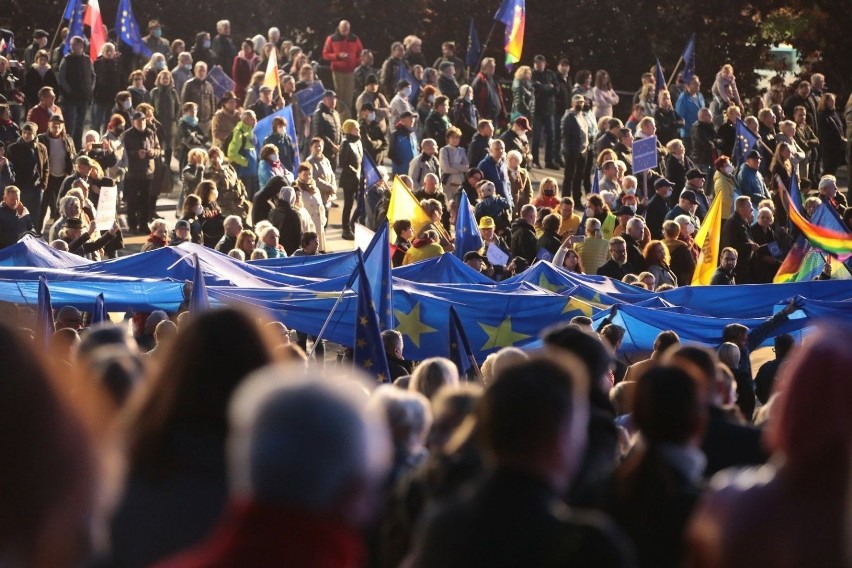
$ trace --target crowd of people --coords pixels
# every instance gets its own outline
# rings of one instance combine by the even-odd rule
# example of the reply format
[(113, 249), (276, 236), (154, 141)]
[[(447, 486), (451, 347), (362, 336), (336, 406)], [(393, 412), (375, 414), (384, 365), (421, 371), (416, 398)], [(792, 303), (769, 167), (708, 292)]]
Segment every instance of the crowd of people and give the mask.
[[(392, 384), (372, 385), (353, 371), (349, 352), (336, 364), (308, 363), (308, 340), (324, 360), (323, 343), (260, 315), (233, 309), (129, 314), (125, 322), (89, 324), (90, 316), (69, 305), (55, 311), (52, 334), (30, 309), (0, 304), (1, 398), (8, 459), (0, 467), (0, 563), (25, 566), (242, 566), (371, 567), (568, 566), (849, 566), (850, 393), (844, 327), (821, 326), (802, 344), (777, 330), (798, 307), (793, 302), (755, 329), (728, 324), (714, 349), (684, 344), (674, 331), (660, 332), (646, 360), (628, 361), (620, 350), (626, 330), (606, 318), (597, 328), (584, 315), (541, 331), (542, 348), (532, 352), (506, 346), (489, 355), (478, 372), (463, 374), (449, 358), (408, 361), (400, 331), (381, 333)], [(126, 46), (106, 43), (92, 63), (83, 37), (70, 37), (67, 55), (40, 29), (18, 59), (0, 58), (0, 248), (28, 233), (46, 237), (53, 247), (94, 259), (122, 255), (124, 232), (146, 235), (143, 251), (192, 241), (245, 261), (328, 252), (328, 213), (343, 192), (341, 237), (352, 240), (355, 221), (375, 229), (387, 218), (392, 174), (410, 190), (432, 222), (415, 232), (411, 219), (392, 219), (394, 267), (454, 251), (456, 219), (469, 205), (484, 245), (463, 255), (467, 266), (500, 281), (544, 259), (575, 273), (605, 275), (654, 291), (691, 284), (699, 251), (693, 239), (715, 198), (722, 203), (721, 253), (712, 284), (771, 282), (795, 236), (780, 189), (797, 176), (807, 217), (826, 203), (852, 228), (851, 215), (835, 174), (847, 158), (846, 126), (822, 77), (816, 73), (787, 92), (782, 78), (763, 96), (742, 100), (731, 65), (722, 66), (706, 100), (697, 75), (664, 87), (646, 72), (626, 120), (615, 117), (621, 100), (606, 70), (574, 72), (563, 58), (552, 71), (543, 55), (517, 68), (505, 93), (490, 57), (470, 70), (447, 41), (430, 67), (416, 35), (394, 43), (381, 66), (343, 20), (326, 40), (318, 63), (276, 29), (234, 42), (227, 20), (187, 41), (164, 39), (162, 23), (153, 19), (143, 40), (153, 55), (142, 59)], [(118, 188), (126, 221), (99, 231), (97, 209), (104, 188)], [(633, 175), (632, 140), (657, 135), (659, 167)], [(314, 113), (303, 112), (295, 95), (325, 74), (329, 75)], [(736, 120), (741, 117), (761, 142), (745, 156), (736, 156)], [(217, 101), (206, 73), (217, 66), (234, 80), (235, 88)], [(159, 217), (158, 198), (180, 187), (175, 223)], [(753, 372), (751, 354), (772, 335), (776, 357)], [(258, 141), (254, 126), (289, 105), (295, 125), (276, 115), (269, 135)], [(366, 155), (377, 165), (383, 180), (365, 188), (361, 175)], [(273, 49), (281, 63), (277, 88), (263, 81)]]
[[(162, 23), (152, 19), (143, 42), (153, 55), (144, 59), (122, 44), (105, 43), (98, 58), (91, 62), (84, 37), (67, 38), (69, 48), (47, 46), (47, 33), (38, 29), (18, 60), (0, 59), (0, 153), (1, 183), (19, 189), (20, 201), (0, 206), (0, 246), (11, 244), (24, 232), (42, 233), (60, 246), (91, 256), (114, 257), (123, 247), (122, 231), (148, 235), (148, 248), (191, 240), (246, 259), (294, 254), (304, 234), (316, 234), (318, 253), (325, 252), (329, 212), (342, 192), (341, 238), (353, 240), (355, 222), (375, 230), (386, 218), (392, 176), (398, 176), (437, 221), (399, 238), (398, 265), (453, 250), (455, 222), (464, 192), (487, 241), (469, 260), (496, 279), (521, 271), (538, 259), (558, 260), (568, 269), (660, 286), (690, 285), (699, 250), (693, 239), (716, 196), (722, 200), (722, 247), (737, 258), (732, 270), (721, 265), (713, 283), (770, 283), (798, 234), (788, 220), (787, 205), (778, 188), (796, 176), (808, 216), (819, 202), (827, 202), (850, 224), (845, 196), (838, 191), (836, 173), (847, 159), (851, 104), (846, 104), (845, 119), (819, 73), (788, 88), (783, 77), (774, 77), (767, 93), (747, 99), (741, 97), (732, 65), (723, 65), (706, 94), (699, 76), (679, 74), (672, 85), (656, 85), (655, 72), (644, 73), (625, 120), (615, 115), (622, 101), (607, 71), (572, 70), (569, 61), (561, 58), (552, 70), (543, 54), (516, 68), (509, 88), (498, 78), (496, 60), (486, 56), (474, 70), (467, 67), (451, 41), (441, 44), (441, 56), (428, 66), (420, 39), (413, 35), (393, 44), (382, 65), (344, 20), (326, 39), (318, 62), (273, 27), (265, 34), (233, 40), (228, 20), (218, 22), (215, 36), (201, 31), (193, 42), (164, 39)], [(106, 232), (74, 234), (49, 230), (75, 209), (85, 229), (96, 212), (100, 186), (118, 185), (127, 223), (102, 244)], [(659, 167), (633, 175), (632, 141), (656, 135)], [(189, 224), (189, 237), (179, 237), (177, 223), (162, 233), (157, 204), (159, 196), (170, 192), (179, 183), (178, 216), (181, 232)], [(737, 154), (736, 125), (740, 118), (759, 140), (747, 156)], [(217, 100), (207, 74), (215, 66), (232, 78), (235, 87)], [(290, 105), (294, 126), (275, 116), (270, 134), (258, 141), (255, 124)], [(316, 109), (301, 110), (297, 93), (314, 85), (326, 78)], [(367, 155), (384, 179), (368, 188), (361, 179)], [(544, 169), (564, 168), (561, 186), (547, 171), (536, 187), (533, 172), (541, 167), (542, 145)], [(266, 71), (272, 54), (278, 62), (278, 85), (270, 86)], [(60, 202), (67, 194), (77, 198), (76, 208)], [(74, 241), (87, 235), (86, 249)], [(235, 246), (242, 230), (244, 247)]]
[(597, 330), (582, 316), (541, 331), (542, 348), (534, 352), (507, 347), (487, 356), (478, 379), (469, 381), (448, 358), (406, 361), (401, 333), (391, 330), (381, 334), (394, 382), (378, 386), (357, 375), (349, 364), (311, 366), (283, 324), (230, 308), (199, 312), (135, 314), (128, 326), (105, 322), (87, 326), (87, 316), (69, 305), (56, 311), (53, 337), (42, 337), (33, 311), (4, 304), (0, 348), (5, 361), (1, 386), (8, 459), (0, 467), (0, 555), (13, 565), (40, 566), (200, 567), (297, 565), (306, 567), (605, 566), (848, 566), (847, 534), (850, 426), (845, 416), (850, 394), (845, 328), (823, 327), (799, 346), (789, 334), (775, 337), (775, 359), (763, 364), (752, 382), (748, 353), (796, 309), (794, 303), (753, 331), (734, 323), (726, 328), (717, 350), (682, 344), (676, 332), (660, 332), (649, 358), (628, 365), (615, 358), (626, 330), (610, 322)]

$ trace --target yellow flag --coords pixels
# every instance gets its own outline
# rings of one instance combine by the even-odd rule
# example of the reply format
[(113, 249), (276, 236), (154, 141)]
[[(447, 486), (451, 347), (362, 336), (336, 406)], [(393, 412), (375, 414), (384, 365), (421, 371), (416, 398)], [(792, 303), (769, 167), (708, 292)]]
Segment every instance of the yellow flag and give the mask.
[(273, 48), (270, 52), (263, 83), (263, 86), (268, 86), (276, 93), (279, 89), (278, 69), (277, 58), (277, 50)]
[(392, 229), (393, 223), (398, 220), (406, 219), (411, 221), (414, 235), (418, 236), (423, 229), (433, 222), (420, 205), (418, 201), (404, 183), (397, 177), (395, 177), (392, 185), (390, 203), (389, 201), (387, 216), (391, 226), (390, 237), (392, 243), (396, 240), (396, 236)]
[(719, 253), (722, 220), (721, 215), (721, 195), (717, 194), (695, 238), (695, 242), (701, 248), (691, 285), (708, 285), (717, 266), (717, 261)]

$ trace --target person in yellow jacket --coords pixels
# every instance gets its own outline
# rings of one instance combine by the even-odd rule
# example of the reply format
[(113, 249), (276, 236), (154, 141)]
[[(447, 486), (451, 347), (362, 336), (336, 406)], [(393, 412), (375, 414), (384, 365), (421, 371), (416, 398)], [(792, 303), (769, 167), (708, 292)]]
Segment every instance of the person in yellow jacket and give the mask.
[(443, 247), (438, 243), (439, 237), (437, 231), (430, 229), (421, 234), (421, 236), (414, 240), (412, 245), (406, 253), (403, 260), (403, 265), (411, 264), (434, 257), (441, 256), (444, 252)]
[(736, 187), (736, 183), (734, 175), (734, 168), (731, 163), (730, 158), (726, 156), (720, 156), (716, 161), (715, 165), (716, 171), (713, 178), (714, 186), (714, 195), (721, 195), (721, 217), (723, 221), (727, 219), (732, 215), (733, 207), (733, 198)]
[(241, 120), (233, 130), (227, 149), (227, 157), (235, 169), (246, 190), (250, 201), (258, 190), (258, 170), (257, 141), (254, 131), (257, 120), (254, 111), (248, 110), (242, 113)]

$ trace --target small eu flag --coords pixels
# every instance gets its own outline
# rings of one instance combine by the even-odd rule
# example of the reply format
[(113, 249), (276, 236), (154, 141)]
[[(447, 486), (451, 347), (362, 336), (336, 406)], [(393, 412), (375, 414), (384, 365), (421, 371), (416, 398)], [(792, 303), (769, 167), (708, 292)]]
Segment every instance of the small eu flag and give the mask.
[(358, 273), (358, 283), (357, 306), (355, 329), (355, 344), (353, 350), (353, 360), (355, 365), (376, 379), (377, 383), (390, 383), (390, 375), (385, 351), (381, 335), (376, 308), (371, 292), (370, 284), (364, 265), (363, 254), (357, 250), (358, 263), (356, 269)]

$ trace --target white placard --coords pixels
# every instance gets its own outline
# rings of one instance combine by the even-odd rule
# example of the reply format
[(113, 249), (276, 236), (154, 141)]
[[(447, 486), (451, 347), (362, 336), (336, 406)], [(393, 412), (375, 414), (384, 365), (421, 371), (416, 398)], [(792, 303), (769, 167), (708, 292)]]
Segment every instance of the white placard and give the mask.
[(486, 248), (486, 257), (492, 265), (506, 265), (510, 259), (509, 255), (497, 246), (493, 244), (489, 244)]
[(116, 219), (118, 188), (115, 186), (100, 187), (99, 199), (96, 216), (97, 229), (100, 231), (107, 231), (111, 229)]

